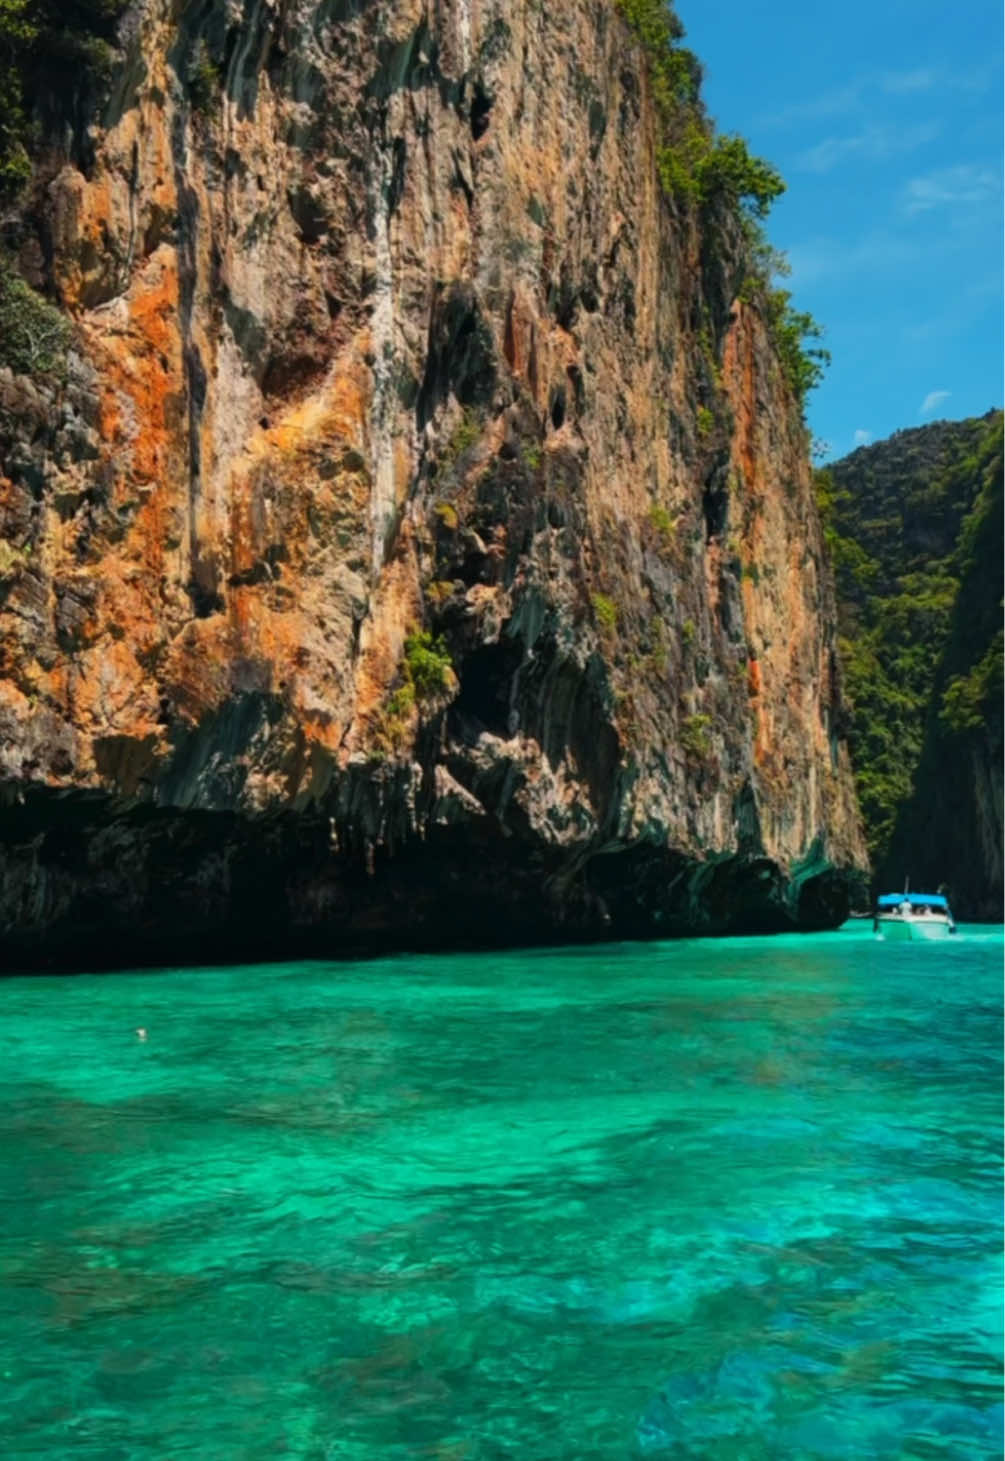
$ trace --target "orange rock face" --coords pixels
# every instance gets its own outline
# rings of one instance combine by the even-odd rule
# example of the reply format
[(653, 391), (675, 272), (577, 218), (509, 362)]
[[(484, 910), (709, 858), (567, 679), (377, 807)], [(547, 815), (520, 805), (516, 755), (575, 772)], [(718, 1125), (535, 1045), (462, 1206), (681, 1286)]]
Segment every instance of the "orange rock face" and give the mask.
[[(167, 0), (154, 0), (128, 39), (122, 73), (133, 80), (96, 132), (88, 174), (57, 154), (36, 179), (29, 216), (50, 241), (49, 284), (76, 324), (66, 383), (0, 375), (0, 775), (13, 815), (0, 874), (0, 922), (15, 958), (39, 958), (94, 922), (142, 930), (152, 952), (183, 909), (198, 929), (236, 927), (257, 907), (282, 948), (315, 934), (324, 948), (367, 946), (368, 934), (450, 941), (458, 899), (475, 909), (459, 937), (626, 932), (823, 922), (846, 906), (841, 888), (865, 860), (840, 722), (832, 606), (802, 427), (759, 316), (733, 300), (737, 259), (728, 228), (676, 213), (658, 188), (643, 61), (607, 0), (427, 8), (400, 0), (339, 20), (310, 0), (280, 9), (262, 0), (238, 28), (220, 11), (177, 26)], [(416, 681), (405, 638), (426, 629), (452, 667), (431, 688)], [(196, 106), (185, 67), (203, 44), (220, 70), (219, 96)], [(64, 819), (86, 828), (76, 865), (58, 857)], [(116, 868), (112, 847), (128, 848), (135, 876)]]

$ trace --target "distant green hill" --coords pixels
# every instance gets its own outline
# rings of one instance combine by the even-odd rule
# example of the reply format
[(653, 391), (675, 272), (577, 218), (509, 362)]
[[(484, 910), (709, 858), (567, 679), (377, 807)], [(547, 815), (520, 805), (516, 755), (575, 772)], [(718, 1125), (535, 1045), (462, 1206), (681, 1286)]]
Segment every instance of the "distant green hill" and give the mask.
[(998, 919), (1002, 912), (1002, 413), (994, 410), (982, 418), (931, 424), (861, 449), (818, 473), (818, 494), (835, 570), (845, 691), (852, 705), (851, 750), (876, 882), (896, 889), (908, 875), (914, 886), (948, 883), (960, 917)]

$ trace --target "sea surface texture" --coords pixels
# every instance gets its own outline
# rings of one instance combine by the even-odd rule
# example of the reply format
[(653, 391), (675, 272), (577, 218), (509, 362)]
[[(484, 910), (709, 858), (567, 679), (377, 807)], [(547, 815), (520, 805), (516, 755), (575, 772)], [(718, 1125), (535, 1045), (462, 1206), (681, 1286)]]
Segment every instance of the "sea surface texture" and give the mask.
[(832, 935), (599, 947), (438, 958), (9, 980), (0, 985), (0, 1429), (4, 1457), (165, 1461), (290, 1457), (326, 1461), (439, 1461), (820, 1458), (981, 1458), (1001, 1456), (1001, 930), (970, 928), (945, 945), (883, 945), (861, 924)]

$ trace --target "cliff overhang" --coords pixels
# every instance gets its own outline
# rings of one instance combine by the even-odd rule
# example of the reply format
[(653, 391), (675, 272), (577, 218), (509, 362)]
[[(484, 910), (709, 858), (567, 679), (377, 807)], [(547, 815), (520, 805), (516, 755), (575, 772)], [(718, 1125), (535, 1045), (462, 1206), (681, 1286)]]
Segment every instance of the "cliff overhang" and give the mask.
[(228, 813), (113, 805), (98, 794), (16, 793), (6, 786), (0, 858), (0, 892), (6, 920), (0, 939), (0, 969), (11, 972), (318, 959), (365, 958), (389, 953), (804, 931), (833, 927), (843, 921), (861, 885), (861, 873), (832, 866), (817, 850), (804, 866), (783, 870), (769, 858), (749, 853), (717, 853), (703, 859), (640, 842), (630, 846), (546, 848), (503, 833), (499, 827), (441, 820), (376, 847), (364, 837), (340, 847), (333, 820), (322, 815), (284, 812), (249, 819)]

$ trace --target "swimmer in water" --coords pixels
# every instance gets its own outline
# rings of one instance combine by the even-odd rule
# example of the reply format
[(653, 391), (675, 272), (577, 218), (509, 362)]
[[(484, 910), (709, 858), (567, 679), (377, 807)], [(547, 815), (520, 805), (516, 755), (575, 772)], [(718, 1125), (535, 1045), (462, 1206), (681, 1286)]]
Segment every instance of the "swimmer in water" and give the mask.
[(136, 1037), (141, 1042), (145, 1042), (147, 1039), (147, 1031), (145, 1027), (138, 1027), (135, 1031)]

